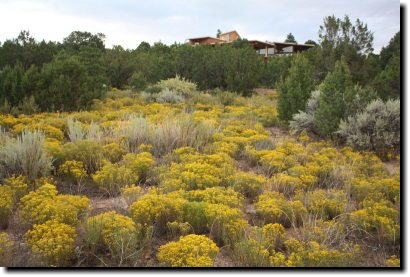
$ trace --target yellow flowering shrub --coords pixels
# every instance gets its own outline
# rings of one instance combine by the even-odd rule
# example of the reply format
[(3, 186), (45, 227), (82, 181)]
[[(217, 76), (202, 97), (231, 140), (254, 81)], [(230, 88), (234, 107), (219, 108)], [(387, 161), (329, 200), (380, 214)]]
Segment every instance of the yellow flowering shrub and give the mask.
[(64, 144), (62, 153), (60, 154), (63, 161), (71, 160), (80, 161), (84, 163), (87, 173), (90, 174), (94, 173), (101, 168), (104, 155), (103, 157), (104, 152), (103, 147), (99, 142), (91, 140), (80, 140)]
[(11, 259), (12, 247), (13, 249), (14, 244), (12, 240), (10, 238), (8, 234), (4, 232), (0, 232), (0, 266), (4, 267), (7, 266)]
[(165, 231), (167, 222), (181, 221), (183, 210), (183, 206), (186, 202), (184, 198), (174, 197), (164, 194), (159, 194), (155, 191), (141, 197), (135, 202), (131, 205), (129, 209), (130, 215), (135, 222), (143, 225), (144, 226), (150, 226), (155, 224), (156, 229), (161, 232)]
[(123, 165), (119, 164), (114, 164), (107, 162), (101, 169), (94, 174), (92, 176), (93, 181), (97, 184), (99, 188), (107, 192), (111, 195), (114, 195), (119, 193), (122, 187), (129, 185), (136, 184), (138, 181), (139, 177), (137, 173), (132, 171), (131, 169)]
[(18, 202), (22, 196), (26, 195), (28, 193), (29, 189), (28, 181), (26, 176), (19, 175), (21, 176), (14, 176), (4, 179), (4, 183), (5, 185), (10, 187), (13, 193), (13, 202), (14, 204)]
[(386, 260), (386, 266), (391, 267), (400, 267), (401, 265), (401, 263), (400, 258), (396, 258), (398, 257), (394, 255), (392, 256)]
[(157, 256), (159, 261), (162, 266), (179, 267), (209, 267), (213, 266), (213, 259), (220, 250), (214, 242), (203, 235), (198, 235), (192, 234), (180, 238), (178, 242), (171, 242), (164, 245), (160, 246)]
[(86, 178), (87, 174), (83, 162), (79, 161), (65, 161), (59, 168), (59, 172), (61, 175), (66, 176), (74, 180), (79, 182), (83, 179)]
[(142, 226), (136, 223), (130, 218), (119, 214), (114, 211), (110, 211), (88, 218), (85, 224), (85, 242), (88, 247), (95, 251), (108, 249), (112, 259), (117, 259), (125, 263), (124, 258), (128, 261), (136, 258), (138, 251), (141, 246), (143, 235)]
[(269, 185), (271, 189), (279, 192), (282, 193), (287, 196), (293, 195), (295, 191), (296, 190), (305, 188), (305, 184), (302, 180), (301, 178), (289, 175), (289, 174), (283, 172), (273, 175), (272, 177), (269, 181)]
[(126, 153), (125, 149), (124, 149), (118, 144), (114, 142), (113, 142), (103, 146), (103, 156), (110, 161), (110, 162), (115, 163), (119, 162)]
[(210, 188), (207, 188), (203, 190), (179, 191), (178, 194), (182, 197), (189, 201), (204, 202), (215, 204), (221, 204), (226, 205), (230, 207), (239, 208), (243, 206), (244, 199), (242, 195), (230, 188), (218, 187), (214, 187)]
[(265, 246), (272, 252), (272, 250), (280, 249), (285, 239), (285, 229), (281, 224), (275, 223), (273, 224), (267, 224), (263, 226), (262, 225), (261, 232)]
[(347, 196), (345, 192), (346, 191), (333, 189), (327, 190), (319, 189), (314, 191), (304, 192), (298, 192), (295, 198), (303, 202), (309, 212), (313, 214), (316, 218), (325, 219), (331, 219), (340, 214), (345, 212), (347, 204)]
[(393, 243), (400, 240), (400, 235), (399, 212), (394, 208), (390, 202), (383, 200), (381, 202), (369, 201), (365, 200), (363, 209), (357, 210), (351, 213), (351, 218), (352, 224), (358, 234), (368, 237), (368, 233), (373, 234), (379, 242), (389, 243)]
[(7, 228), (9, 220), (9, 218), (11, 214), (13, 206), (13, 192), (10, 186), (0, 186), (0, 229)]
[(383, 197), (394, 203), (398, 201), (400, 197), (400, 176), (395, 176), (391, 178), (369, 177), (371, 178), (353, 178), (352, 183), (352, 189), (353, 193), (352, 194), (355, 200), (362, 202), (368, 195), (376, 193), (382, 193)]
[(255, 198), (263, 192), (264, 187), (268, 180), (264, 177), (251, 172), (237, 172), (234, 177), (233, 184), (233, 188), (244, 195), (248, 198), (253, 199)]
[(229, 156), (222, 154), (214, 154), (208, 155), (196, 154), (192, 155), (184, 154), (180, 154), (178, 158), (182, 161), (178, 163), (171, 163), (170, 168), (160, 175), (161, 183), (161, 188), (165, 191), (172, 191), (182, 189), (189, 190), (202, 189), (210, 187), (221, 186), (227, 185), (232, 177), (234, 170), (233, 163)]
[(334, 249), (330, 249), (314, 241), (306, 242), (302, 242), (295, 239), (290, 239), (284, 242), (287, 252), (286, 266), (291, 267), (343, 267), (354, 266), (355, 260), (361, 252), (358, 246), (353, 246), (353, 249), (340, 250)]
[(76, 238), (76, 231), (72, 226), (53, 220), (51, 220), (39, 225), (34, 225), (32, 230), (30, 230), (26, 233), (27, 243), (33, 253), (38, 256), (49, 266), (62, 266), (67, 265), (73, 254)]
[(130, 205), (135, 202), (138, 198), (142, 196), (143, 192), (142, 193), (142, 189), (140, 186), (132, 185), (130, 186), (126, 186), (122, 188), (121, 189), (122, 194), (126, 201), (128, 205)]
[(46, 183), (36, 190), (29, 193), (20, 199), (19, 214), (23, 220), (30, 224), (43, 223), (47, 221), (52, 220), (72, 225), (77, 225), (80, 219), (89, 209), (90, 205), (90, 201), (87, 197), (70, 195), (57, 195), (57, 191), (54, 185), (48, 184)]
[(302, 202), (298, 200), (292, 201), (286, 199), (283, 194), (276, 192), (266, 192), (260, 196), (258, 202), (256, 202), (255, 207), (257, 213), (265, 223), (280, 223), (287, 227), (294, 225), (300, 225), (302, 222), (302, 220), (307, 211)]
[(129, 153), (124, 156), (123, 159), (122, 163), (128, 168), (135, 174), (138, 175), (138, 176), (140, 180), (144, 180), (147, 178), (149, 171), (154, 165), (155, 162), (153, 157), (151, 153), (147, 152), (141, 152), (143, 153), (135, 154)]

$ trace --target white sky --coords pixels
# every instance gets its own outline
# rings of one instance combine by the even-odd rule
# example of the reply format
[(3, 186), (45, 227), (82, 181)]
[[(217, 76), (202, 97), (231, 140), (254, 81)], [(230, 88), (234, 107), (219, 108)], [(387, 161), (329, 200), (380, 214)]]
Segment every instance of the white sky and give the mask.
[(358, 18), (368, 24), (369, 29), (374, 32), (374, 48), (377, 53), (400, 28), (400, 8), (399, 1), (391, 0), (262, 0), (255, 1), (247, 0), (161, 0), (119, 0), (115, 1), (101, 0), (73, 0), (69, 1), (47, 0), (0, 0), (0, 41), (16, 37), (21, 30), (28, 30), (37, 39), (60, 41), (73, 30), (88, 31), (94, 33), (101, 32), (106, 35), (106, 43), (108, 47), (119, 44), (126, 48), (135, 48), (142, 41), (152, 42), (161, 41), (169, 45), (175, 42), (184, 42), (186, 38), (202, 36), (215, 36), (217, 28), (223, 31), (236, 30), (244, 38), (274, 41), (283, 41), (289, 32), (293, 33), (297, 41), (302, 43), (309, 39), (317, 41), (319, 28), (325, 16), (335, 14), (338, 18), (348, 14), (352, 20)]

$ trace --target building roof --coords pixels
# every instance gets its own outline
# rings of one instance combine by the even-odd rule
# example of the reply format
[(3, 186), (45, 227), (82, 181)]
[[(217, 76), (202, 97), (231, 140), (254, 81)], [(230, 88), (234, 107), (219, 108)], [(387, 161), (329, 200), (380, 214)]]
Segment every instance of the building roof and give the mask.
[(221, 39), (208, 36), (204, 36), (206, 37), (202, 37), (190, 38), (186, 40), (193, 41), (198, 41), (206, 39), (212, 39), (217, 40), (223, 42), (224, 42), (226, 41)]
[(240, 37), (239, 33), (235, 30), (231, 30), (233, 31), (225, 32), (224, 32), (219, 35), (223, 35), (231, 33), (235, 33)]

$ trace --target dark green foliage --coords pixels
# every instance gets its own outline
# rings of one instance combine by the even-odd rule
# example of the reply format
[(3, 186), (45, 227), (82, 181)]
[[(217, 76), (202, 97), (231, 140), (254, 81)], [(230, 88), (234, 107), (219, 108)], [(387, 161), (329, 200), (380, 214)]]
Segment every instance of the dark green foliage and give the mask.
[(346, 119), (349, 114), (348, 108), (353, 101), (355, 96), (355, 92), (351, 74), (347, 63), (343, 60), (337, 62), (333, 71), (329, 73), (320, 87), (321, 94), (319, 107), (315, 115), (315, 124), (317, 127), (320, 134), (325, 136), (330, 135), (337, 130), (339, 123), (341, 119)]
[(132, 63), (130, 63), (131, 55), (130, 51), (124, 49), (120, 46), (115, 46), (111, 49), (107, 49), (104, 58), (104, 64), (107, 76), (112, 87), (115, 87), (121, 89), (125, 88), (128, 84), (135, 68), (135, 65)]
[(317, 43), (313, 40), (308, 40), (303, 44), (308, 44), (315, 45), (316, 47)]
[(292, 58), (291, 56), (279, 56), (274, 58), (268, 59), (266, 63), (264, 63), (261, 70), (260, 83), (263, 86), (270, 88), (275, 88), (277, 83), (281, 78), (287, 74), (291, 64)]
[(288, 75), (284, 79), (279, 82), (278, 87), (279, 96), (278, 99), (278, 106), (279, 118), (286, 123), (293, 118), (291, 116), (299, 111), (305, 109), (307, 100), (308, 100), (314, 87), (313, 76), (313, 70), (307, 59), (301, 55), (296, 55), (292, 62)]
[(146, 88), (147, 84), (147, 82), (143, 73), (137, 71), (132, 74), (130, 82), (130, 85), (133, 90), (142, 90)]
[[(36, 96), (36, 101), (42, 110), (58, 110), (67, 111), (76, 110), (89, 107), (94, 99), (101, 98), (103, 91), (103, 84), (97, 82), (98, 78), (91, 77), (87, 71), (86, 66), (81, 61), (80, 57), (61, 53), (50, 63), (44, 66), (40, 74), (40, 79), (38, 83), (38, 92)], [(47, 101), (42, 100), (47, 99)]]
[(401, 34), (399, 30), (394, 36), (386, 47), (383, 47), (380, 53), (380, 64), (382, 68), (385, 68), (388, 64), (390, 60), (394, 56), (400, 56), (401, 40)]
[(291, 33), (290, 32), (287, 36), (286, 40), (285, 41), (285, 42), (290, 43), (297, 43), (297, 42), (293, 34)]
[(382, 70), (374, 79), (372, 84), (381, 99), (385, 100), (393, 98), (399, 98), (401, 89), (400, 79), (400, 59), (401, 55), (400, 44), (400, 32), (398, 32), (390, 41), (389, 45), (381, 50), (380, 57), (380, 65)]
[(83, 47), (87, 47), (96, 48), (101, 50), (105, 50), (105, 45), (104, 43), (105, 35), (101, 33), (93, 34), (89, 32), (74, 31), (73, 30), (68, 37), (64, 38), (63, 42), (63, 46), (68, 49), (71, 50), (76, 51), (81, 50), (79, 49)]

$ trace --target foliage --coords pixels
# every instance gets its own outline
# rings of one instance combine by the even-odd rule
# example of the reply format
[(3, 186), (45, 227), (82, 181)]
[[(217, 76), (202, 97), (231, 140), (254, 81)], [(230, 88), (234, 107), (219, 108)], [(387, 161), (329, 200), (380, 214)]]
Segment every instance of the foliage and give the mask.
[(298, 200), (290, 201), (285, 199), (283, 195), (277, 192), (266, 192), (260, 196), (258, 201), (255, 205), (256, 211), (265, 223), (280, 223), (286, 227), (295, 226), (301, 225), (303, 221), (303, 217), (306, 213), (306, 209), (303, 204), (303, 203)]
[(278, 106), (279, 118), (287, 123), (291, 119), (293, 114), (304, 110), (307, 101), (313, 88), (313, 75), (311, 66), (306, 58), (301, 55), (296, 55), (292, 61), (291, 66), (285, 79), (281, 80), (278, 85), (279, 96), (278, 99)]
[(40, 256), (48, 266), (63, 266), (68, 263), (73, 254), (76, 240), (76, 230), (71, 226), (54, 220), (50, 220), (42, 224), (38, 224), (34, 225), (32, 230), (30, 230), (26, 233), (27, 243), (33, 253)]
[(16, 139), (8, 141), (0, 150), (0, 164), (4, 170), (3, 175), (10, 176), (14, 174), (26, 176), (31, 179), (47, 175), (48, 172), (51, 166), (51, 160), (44, 149), (44, 135), (38, 131), (30, 132), (32, 131), (23, 131), (23, 133)]
[(85, 245), (95, 251), (108, 249), (112, 259), (117, 260), (120, 266), (124, 263), (134, 261), (139, 256), (143, 240), (143, 233), (141, 225), (134, 223), (131, 218), (119, 214), (114, 211), (111, 211), (88, 218), (85, 225)]
[(164, 245), (160, 246), (157, 256), (159, 261), (161, 265), (165, 266), (178, 267), (208, 267), (213, 266), (213, 260), (216, 255), (219, 251), (219, 249), (216, 244), (205, 236), (201, 235), (195, 235), (193, 234), (182, 237), (176, 242), (171, 242)]
[(380, 100), (373, 100), (364, 110), (364, 111), (353, 116), (348, 117), (347, 121), (341, 121), (339, 128), (338, 134), (346, 140), (347, 144), (359, 150), (370, 150), (375, 152), (384, 157), (390, 152), (399, 151), (400, 149), (400, 100), (389, 100), (385, 103)]
[(90, 205), (90, 201), (87, 197), (70, 195), (57, 195), (57, 191), (54, 185), (45, 183), (36, 190), (29, 193), (21, 198), (19, 206), (19, 214), (24, 221), (31, 224), (40, 224), (50, 220), (53, 220), (58, 222), (72, 225), (76, 225), (79, 223), (79, 219), (88, 211)]
[(13, 249), (14, 243), (6, 232), (0, 232), (0, 265), (3, 266), (8, 266), (8, 265), (10, 262), (11, 254)]

